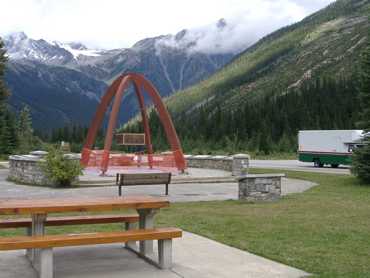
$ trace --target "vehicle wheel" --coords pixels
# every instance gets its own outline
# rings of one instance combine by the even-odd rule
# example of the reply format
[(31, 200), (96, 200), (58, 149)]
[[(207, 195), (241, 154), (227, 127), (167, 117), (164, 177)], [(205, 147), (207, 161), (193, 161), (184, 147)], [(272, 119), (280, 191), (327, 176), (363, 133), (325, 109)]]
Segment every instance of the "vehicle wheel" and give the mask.
[(334, 168), (338, 168), (339, 164), (331, 164), (331, 167)]
[(322, 167), (322, 164), (321, 164), (319, 159), (314, 159), (313, 163), (314, 161), (314, 167), (319, 168), (317, 167)]

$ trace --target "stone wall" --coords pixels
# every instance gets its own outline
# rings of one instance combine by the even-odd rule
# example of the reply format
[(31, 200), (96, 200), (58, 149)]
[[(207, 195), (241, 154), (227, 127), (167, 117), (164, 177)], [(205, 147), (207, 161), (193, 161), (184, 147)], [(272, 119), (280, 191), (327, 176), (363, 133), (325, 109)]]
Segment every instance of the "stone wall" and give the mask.
[[(36, 151), (26, 155), (13, 155), (9, 157), (9, 172), (8, 179), (20, 183), (40, 185), (52, 185), (52, 182), (45, 177), (39, 165), (39, 163), (43, 156), (48, 153), (41, 151)], [(239, 154), (232, 156), (228, 156), (192, 155), (185, 155), (188, 167), (193, 168), (218, 169), (232, 172), (234, 176), (239, 176), (247, 173), (250, 159), (249, 155), (243, 154)], [(67, 157), (71, 159), (80, 159), (80, 154), (68, 154)]]
[[(36, 185), (53, 185), (53, 182), (46, 177), (43, 172), (39, 164), (39, 163), (47, 153), (43, 151), (35, 151), (27, 155), (13, 155), (9, 157), (9, 170), (8, 179), (15, 182), (20, 183)], [(79, 154), (66, 154), (65, 156), (70, 159), (74, 159), (79, 160), (80, 158)]]
[(243, 176), (238, 179), (239, 187), (239, 200), (254, 201), (270, 201), (277, 200), (281, 195), (281, 181), (282, 177), (285, 177), (285, 174), (257, 174), (253, 175), (249, 175)]
[(196, 168), (215, 169), (228, 171), (232, 172), (234, 176), (238, 176), (242, 174), (243, 170), (246, 175), (249, 165), (250, 156), (246, 154), (238, 154), (233, 156), (222, 156), (200, 155), (184, 155), (187, 162), (187, 167), (192, 168)]
[(15, 182), (28, 184), (41, 185), (52, 185), (51, 181), (46, 178), (41, 169), (38, 162), (42, 159), (41, 156), (35, 155), (14, 155), (9, 157), (9, 170), (8, 179)]
[(187, 162), (187, 167), (192, 168), (199, 168), (218, 169), (228, 171), (232, 171), (232, 161), (233, 161), (232, 157), (224, 156), (220, 156), (200, 155), (185, 155), (185, 158)]

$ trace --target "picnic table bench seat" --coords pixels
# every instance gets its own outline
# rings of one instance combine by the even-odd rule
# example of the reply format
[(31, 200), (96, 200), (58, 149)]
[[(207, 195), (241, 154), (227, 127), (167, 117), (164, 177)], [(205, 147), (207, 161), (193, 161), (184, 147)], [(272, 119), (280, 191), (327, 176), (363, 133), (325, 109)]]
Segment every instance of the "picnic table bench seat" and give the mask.
[[(71, 225), (94, 224), (120, 223), (135, 223), (139, 221), (139, 215), (116, 215), (90, 215), (68, 216), (48, 217), (45, 222), (45, 226), (58, 226)], [(31, 228), (32, 224), (32, 218), (14, 218), (12, 219), (6, 219), (0, 220), (0, 228)]]
[(175, 228), (156, 228), (154, 229), (137, 229), (125, 231), (113, 232), (103, 232), (75, 234), (32, 236), (0, 237), (0, 250), (4, 251), (9, 250), (14, 250), (35, 248), (40, 249), (39, 264), (39, 278), (53, 278), (53, 248), (71, 246), (90, 245), (127, 242), (147, 240), (158, 240), (158, 266), (163, 269), (171, 267), (172, 263), (172, 239), (181, 237), (182, 233), (181, 229)]

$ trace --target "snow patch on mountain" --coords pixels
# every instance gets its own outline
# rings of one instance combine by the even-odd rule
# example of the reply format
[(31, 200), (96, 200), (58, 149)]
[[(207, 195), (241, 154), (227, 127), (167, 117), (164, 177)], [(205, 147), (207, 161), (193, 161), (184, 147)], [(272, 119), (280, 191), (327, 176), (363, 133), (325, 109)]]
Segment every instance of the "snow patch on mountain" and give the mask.
[(68, 64), (78, 62), (78, 60), (84, 57), (96, 57), (101, 56), (104, 51), (102, 50), (89, 49), (79, 42), (72, 42), (66, 43), (55, 41), (49, 41), (42, 39), (37, 40), (30, 38), (23, 32), (15, 32), (4, 37), (5, 47), (6, 47), (8, 56), (12, 59), (17, 60), (34, 60), (49, 64), (60, 65)]
[(57, 46), (64, 49), (70, 53), (72, 54), (74, 59), (78, 60), (78, 59), (80, 55), (84, 56), (88, 56), (95, 57), (101, 56), (101, 50), (89, 49), (87, 47), (80, 43), (73, 43), (75, 42), (67, 43), (63, 43), (55, 41), (51, 42), (56, 46)]

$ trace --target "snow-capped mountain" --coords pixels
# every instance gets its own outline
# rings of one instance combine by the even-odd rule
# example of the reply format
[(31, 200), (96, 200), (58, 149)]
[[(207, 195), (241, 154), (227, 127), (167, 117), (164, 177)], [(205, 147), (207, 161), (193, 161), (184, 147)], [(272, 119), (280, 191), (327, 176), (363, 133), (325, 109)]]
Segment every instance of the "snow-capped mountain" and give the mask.
[[(68, 122), (87, 124), (85, 118), (90, 118), (98, 103), (98, 99), (104, 92), (104, 88), (121, 73), (129, 71), (140, 72), (153, 82), (162, 96), (168, 96), (179, 90), (183, 89), (209, 76), (231, 60), (237, 54), (232, 52), (212, 53), (197, 50), (198, 45), (204, 37), (204, 33), (199, 32), (195, 35), (187, 30), (183, 30), (176, 34), (143, 39), (135, 44), (130, 48), (108, 50), (90, 49), (81, 43), (77, 42), (66, 43), (41, 39), (36, 40), (28, 37), (22, 32), (11, 34), (3, 38), (10, 60), (10, 64), (6, 78), (12, 93), (10, 101), (13, 106), (18, 108), (23, 104), (29, 105), (33, 114), (38, 114), (35, 126), (50, 127), (61, 126)], [(53, 98), (48, 96), (50, 105), (56, 105), (60, 115), (53, 123), (49, 123), (49, 112), (41, 112), (41, 108), (35, 105), (37, 101), (34, 95), (39, 95), (40, 89), (46, 95), (55, 91), (67, 99), (73, 94), (80, 94), (82, 98), (86, 98), (92, 107), (85, 117), (76, 117), (82, 108), (71, 102), (67, 108), (64, 102), (53, 103)], [(126, 121), (136, 114), (138, 110), (135, 95), (129, 92), (125, 95), (125, 99), (120, 117), (121, 123)], [(223, 33), (227, 22), (219, 21), (216, 29)], [(24, 83), (27, 75), (34, 80), (23, 87), (18, 85)], [(92, 83), (100, 85), (91, 87)]]
[(81, 43), (72, 42), (68, 43), (64, 43), (56, 41), (54, 41), (51, 43), (57, 47), (65, 49), (67, 51), (72, 54), (74, 59), (78, 60), (83, 56), (92, 57), (96, 57), (101, 56), (105, 52), (102, 50), (88, 49), (86, 46)]
[(6, 49), (9, 56), (11, 60), (25, 60), (36, 61), (44, 63), (53, 64), (58, 64), (62, 65), (67, 63), (73, 59), (73, 55), (65, 49), (51, 44), (43, 39), (38, 40), (34, 40), (27, 37), (25, 33), (19, 32), (20, 33), (15, 33), (5, 37), (4, 40)]
[(81, 43), (74, 42), (66, 43), (55, 41), (48, 41), (41, 39), (37, 40), (30, 38), (23, 32), (17, 32), (4, 37), (5, 46), (7, 50), (7, 53), (12, 60), (26, 60), (37, 61), (42, 63), (55, 65), (78, 64), (79, 60), (83, 59), (84, 56), (89, 57), (96, 57), (104, 54), (104, 50), (99, 50), (89, 49)]

